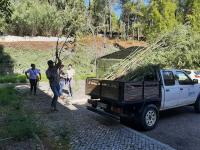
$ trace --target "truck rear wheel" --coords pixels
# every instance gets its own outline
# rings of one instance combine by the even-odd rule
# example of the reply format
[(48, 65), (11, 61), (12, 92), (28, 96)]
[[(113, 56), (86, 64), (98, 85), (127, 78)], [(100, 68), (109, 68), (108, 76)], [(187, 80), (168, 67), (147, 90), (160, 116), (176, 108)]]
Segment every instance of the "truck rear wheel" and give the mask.
[(199, 99), (195, 102), (194, 107), (196, 113), (200, 113), (200, 98), (197, 98)]
[(142, 113), (140, 115), (140, 120), (139, 118), (140, 124), (144, 130), (150, 130), (154, 128), (156, 128), (154, 127), (158, 124), (157, 123), (159, 116), (159, 112), (156, 106), (154, 105), (147, 105), (144, 109)]

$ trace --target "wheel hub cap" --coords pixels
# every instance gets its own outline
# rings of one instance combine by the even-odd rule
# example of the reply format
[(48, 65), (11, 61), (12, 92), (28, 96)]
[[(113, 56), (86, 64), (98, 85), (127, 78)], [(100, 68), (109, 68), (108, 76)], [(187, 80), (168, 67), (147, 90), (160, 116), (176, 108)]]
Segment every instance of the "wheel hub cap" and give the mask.
[(153, 126), (155, 123), (157, 119), (157, 116), (155, 111), (151, 110), (149, 110), (146, 115), (145, 118), (146, 124), (149, 126)]

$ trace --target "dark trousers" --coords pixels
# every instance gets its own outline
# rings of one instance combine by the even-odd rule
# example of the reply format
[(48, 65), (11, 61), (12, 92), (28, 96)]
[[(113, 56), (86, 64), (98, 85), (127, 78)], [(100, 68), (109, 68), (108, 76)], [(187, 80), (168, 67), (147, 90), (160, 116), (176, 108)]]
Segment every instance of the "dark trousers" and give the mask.
[(69, 91), (69, 96), (73, 97), (72, 96), (72, 93), (73, 95), (72, 90), (72, 79), (71, 78), (67, 78), (67, 83)]
[(55, 110), (56, 108), (57, 101), (59, 96), (61, 96), (60, 91), (60, 85), (58, 84), (54, 85), (50, 85), (51, 88), (54, 95), (53, 100), (52, 98), (51, 108), (52, 106)]
[(36, 94), (37, 86), (37, 80), (35, 79), (30, 79), (30, 93), (31, 91), (31, 94), (34, 89), (34, 94)]

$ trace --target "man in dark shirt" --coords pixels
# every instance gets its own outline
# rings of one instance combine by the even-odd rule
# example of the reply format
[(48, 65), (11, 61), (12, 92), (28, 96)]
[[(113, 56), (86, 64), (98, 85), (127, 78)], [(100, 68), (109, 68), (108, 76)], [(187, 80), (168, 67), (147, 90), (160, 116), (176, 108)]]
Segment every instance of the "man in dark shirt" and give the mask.
[(60, 67), (62, 63), (60, 59), (57, 64), (54, 65), (54, 62), (51, 60), (50, 59), (47, 63), (48, 65), (48, 69), (46, 71), (46, 75), (49, 81), (50, 86), (54, 95), (53, 99), (52, 100), (51, 107), (52, 111), (58, 111), (56, 107), (57, 101), (59, 96), (61, 96), (60, 90), (59, 79), (59, 73)]

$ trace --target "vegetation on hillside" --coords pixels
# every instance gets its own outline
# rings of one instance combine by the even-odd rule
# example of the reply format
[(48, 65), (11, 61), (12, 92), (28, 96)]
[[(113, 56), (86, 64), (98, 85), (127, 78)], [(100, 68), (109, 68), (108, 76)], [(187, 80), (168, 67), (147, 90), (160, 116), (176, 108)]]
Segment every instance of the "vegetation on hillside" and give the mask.
[[(75, 50), (69, 54), (65, 50), (62, 57), (65, 68), (69, 64), (73, 65), (76, 71), (75, 75), (76, 79), (84, 79), (89, 76), (94, 76), (96, 75), (95, 62), (96, 57), (100, 57), (100, 56), (119, 50), (113, 46), (111, 45), (113, 44), (107, 44), (105, 49), (103, 46), (103, 44), (100, 37), (97, 50), (96, 52), (91, 41), (88, 42), (87, 40), (81, 40), (77, 42)], [(53, 58), (54, 56), (54, 49), (39, 50), (35, 50), (26, 48), (14, 47), (5, 47), (4, 51), (9, 55), (10, 55), (14, 62), (14, 71), (17, 73), (22, 74), (24, 73), (26, 69), (30, 68), (30, 63), (35, 63), (37, 68), (40, 69), (43, 76), (43, 80), (46, 77), (45, 72), (47, 68), (47, 62), (48, 60)], [(19, 79), (23, 81), (23, 79), (22, 75)], [(6, 77), (2, 77), (3, 80)], [(7, 79), (9, 78), (8, 76)]]
[[(152, 63), (161, 64), (167, 67), (186, 68), (196, 69), (199, 68), (199, 58), (200, 58), (198, 41), (199, 43), (200, 21), (200, 2), (197, 0), (152, 0), (148, 1), (134, 0), (89, 0), (88, 6), (84, 1), (76, 0), (71, 0), (67, 1), (59, 0), (7, 0), (9, 1), (1, 0), (0, 14), (1, 18), (0, 25), (0, 31), (7, 33), (11, 33), (17, 35), (43, 35), (47, 36), (56, 35), (64, 35), (69, 32), (71, 36), (75, 37), (78, 35), (93, 35), (93, 51), (81, 46), (77, 47), (78, 51), (70, 56), (65, 58), (65, 63), (73, 63), (77, 68), (79, 76), (95, 73), (95, 61), (91, 61), (97, 58), (95, 44), (96, 46), (96, 36), (99, 32), (112, 38), (115, 31), (121, 38), (128, 39), (132, 36), (134, 40), (136, 36), (138, 40), (147, 39), (149, 44), (157, 38), (163, 35), (168, 35), (161, 41), (163, 44), (153, 50), (149, 56), (144, 58), (142, 63)], [(13, 55), (16, 50), (14, 49), (7, 49), (8, 53), (18, 62), (19, 66), (15, 66), (18, 68), (25, 68), (26, 61), (16, 58), (20, 58), (20, 54), (26, 56), (30, 60), (37, 63), (39, 59), (38, 67), (44, 70), (45, 63), (47, 59), (51, 58), (52, 54), (53, 53), (40, 51), (40, 59), (34, 51), (30, 56), (28, 51)], [(116, 5), (121, 8), (122, 13), (119, 18), (114, 10), (114, 9)]]
[[(103, 33), (109, 32), (109, 36), (112, 37), (112, 33), (116, 32), (123, 37), (127, 39), (130, 35), (133, 37), (137, 36), (139, 41), (142, 37), (146, 37), (149, 39), (164, 31), (171, 31), (176, 26), (182, 24), (191, 25), (193, 31), (200, 32), (199, 23), (200, 2), (197, 0), (152, 0), (148, 1), (134, 0), (89, 0), (88, 6), (84, 1), (76, 0), (67, 0), (69, 1), (58, 0), (1, 0), (0, 10), (0, 31), (7, 33), (11, 33), (17, 35), (60, 35), (70, 31), (72, 35), (77, 34), (77, 35), (90, 34), (92, 29), (96, 33), (100, 32)], [(117, 17), (114, 8), (115, 6), (120, 7), (122, 11), (121, 16)]]
[(167, 33), (166, 35), (162, 40), (162, 44), (147, 57), (144, 61), (147, 65), (147, 63), (160, 64), (164, 67), (169, 68), (173, 68), (186, 69), (184, 68), (191, 69), (200, 69), (200, 35), (196, 32), (192, 31), (190, 26), (185, 26), (181, 25), (176, 28), (172, 31)]

